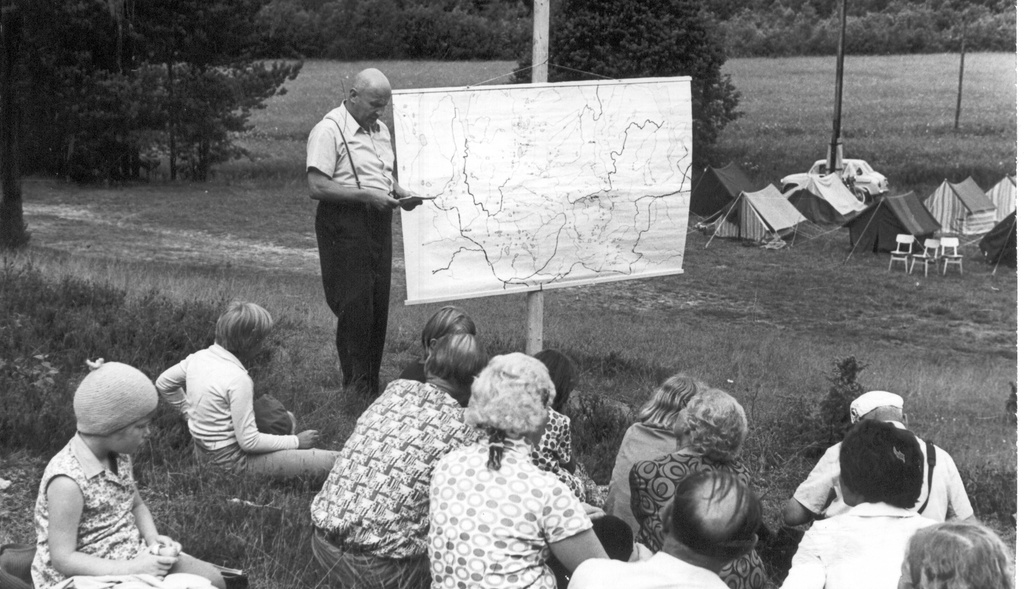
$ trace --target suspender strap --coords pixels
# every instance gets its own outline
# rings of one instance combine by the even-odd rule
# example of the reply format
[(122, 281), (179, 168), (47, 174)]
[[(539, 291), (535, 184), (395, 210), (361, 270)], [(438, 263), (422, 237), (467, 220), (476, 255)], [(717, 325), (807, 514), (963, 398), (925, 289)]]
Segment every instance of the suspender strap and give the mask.
[(338, 121), (332, 118), (332, 122), (334, 122), (339, 131), (343, 142), (348, 160), (358, 188), (361, 189), (361, 183), (351, 155), (350, 149), (343, 131)]
[(927, 493), (924, 502), (917, 512), (922, 515), (928, 505), (930, 498), (930, 493), (932, 486), (933, 475), (936, 463), (936, 453), (934, 444), (930, 441), (926, 441), (926, 448), (928, 469), (927, 482)]

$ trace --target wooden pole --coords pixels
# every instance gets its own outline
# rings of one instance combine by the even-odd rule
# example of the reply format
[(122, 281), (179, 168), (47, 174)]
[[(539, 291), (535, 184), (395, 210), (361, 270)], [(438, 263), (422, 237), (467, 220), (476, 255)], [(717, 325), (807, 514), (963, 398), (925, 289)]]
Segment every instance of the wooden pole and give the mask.
[[(534, 0), (533, 21), (532, 69), (531, 78), (532, 83), (546, 83), (548, 79), (548, 53), (550, 17), (550, 0)], [(531, 355), (535, 354), (543, 349), (543, 291), (537, 290), (527, 293), (527, 318), (526, 353)]]
[(961, 31), (961, 45), (959, 71), (958, 89), (955, 116), (954, 130), (958, 132), (961, 107), (963, 81), (965, 61), (966, 35), (966, 20), (962, 22)]
[(846, 5), (846, 0), (839, 0), (839, 33), (837, 53), (836, 80), (832, 139), (830, 144), (827, 163), (829, 173), (835, 172), (842, 163), (841, 121), (843, 86), (844, 53), (845, 47)]

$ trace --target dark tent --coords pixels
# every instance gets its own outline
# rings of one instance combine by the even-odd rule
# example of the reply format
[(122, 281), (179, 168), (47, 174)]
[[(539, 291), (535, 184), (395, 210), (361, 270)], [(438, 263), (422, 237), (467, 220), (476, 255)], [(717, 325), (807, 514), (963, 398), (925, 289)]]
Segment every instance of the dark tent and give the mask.
[(980, 240), (979, 246), (989, 264), (1005, 264), (1016, 268), (1016, 210), (1000, 222)]
[(732, 162), (721, 168), (707, 167), (701, 177), (691, 191), (690, 211), (702, 217), (708, 217), (727, 207), (742, 192), (755, 192), (759, 190), (740, 168)]
[(896, 248), (896, 235), (901, 234), (910, 234), (921, 240), (930, 237), (940, 229), (940, 225), (912, 192), (902, 195), (881, 197), (872, 203), (862, 212), (843, 226), (849, 228), (851, 244), (854, 252), (890, 252)]

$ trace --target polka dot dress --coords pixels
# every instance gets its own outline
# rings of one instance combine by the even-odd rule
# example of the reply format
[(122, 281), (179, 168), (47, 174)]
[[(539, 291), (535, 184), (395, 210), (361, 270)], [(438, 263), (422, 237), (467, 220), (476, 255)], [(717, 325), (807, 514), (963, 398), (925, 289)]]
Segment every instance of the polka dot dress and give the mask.
[(428, 553), (430, 558), (433, 588), (555, 588), (555, 578), (544, 562), (550, 557), (549, 544), (574, 536), (592, 527), (582, 505), (565, 484), (532, 464), (529, 444), (522, 440), (505, 441), (505, 452), (500, 471), (487, 469), (488, 449), (486, 443), (455, 450), (444, 457), (435, 468), (430, 487), (430, 524)]

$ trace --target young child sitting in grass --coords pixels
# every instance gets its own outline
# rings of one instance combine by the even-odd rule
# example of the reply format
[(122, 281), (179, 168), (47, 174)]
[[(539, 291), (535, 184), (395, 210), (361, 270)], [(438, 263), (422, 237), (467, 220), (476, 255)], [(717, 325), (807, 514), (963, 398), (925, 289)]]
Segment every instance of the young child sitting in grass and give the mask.
[(259, 431), (254, 410), (253, 382), (245, 368), (245, 363), (257, 355), (274, 324), (269, 312), (254, 303), (234, 302), (218, 320), (214, 345), (193, 354), (160, 375), (155, 384), (160, 396), (186, 415), (198, 456), (216, 464), (242, 471), (279, 476), (294, 476), (306, 474), (326, 476), (332, 469), (337, 453), (313, 448), (318, 439), (317, 430), (307, 430), (294, 435), (274, 435)]
[[(225, 581), (213, 565), (180, 552), (181, 546), (170, 538), (159, 534), (150, 511), (140, 497), (133, 478), (131, 454), (138, 450), (149, 436), (150, 419), (158, 404), (157, 394), (149, 378), (132, 366), (111, 362), (99, 366), (84, 379), (75, 392), (73, 404), (79, 433), (47, 464), (40, 486), (34, 514), (37, 537), (37, 549), (32, 566), (32, 579), (36, 589), (50, 588), (73, 576), (112, 576), (146, 574), (163, 577), (169, 573), (189, 573), (205, 577), (217, 587), (225, 589)], [(167, 555), (152, 554), (150, 547), (161, 546)]]

